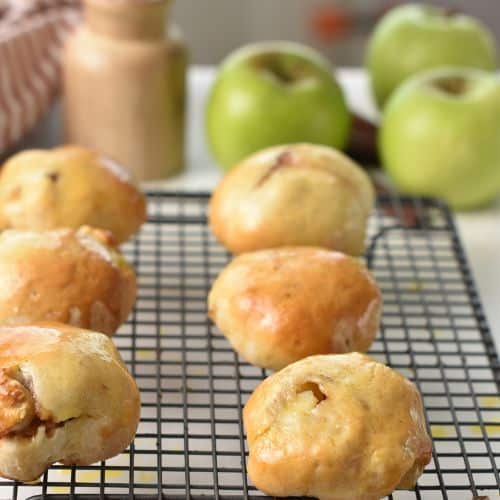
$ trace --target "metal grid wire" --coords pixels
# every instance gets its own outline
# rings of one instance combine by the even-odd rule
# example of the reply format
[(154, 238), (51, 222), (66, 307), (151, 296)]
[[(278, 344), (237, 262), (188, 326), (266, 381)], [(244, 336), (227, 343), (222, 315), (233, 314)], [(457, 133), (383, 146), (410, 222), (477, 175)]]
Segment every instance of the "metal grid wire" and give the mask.
[[(242, 361), (206, 317), (206, 297), (211, 284), (229, 257), (211, 235), (205, 219), (207, 195), (162, 193), (150, 193), (150, 219), (137, 239), (125, 247), (125, 253), (138, 272), (139, 293), (134, 315), (114, 338), (142, 391), (142, 418), (134, 444), (120, 456), (90, 467), (53, 466), (37, 486), (0, 482), (0, 499), (95, 499), (220, 498), (243, 499), (262, 495), (248, 481), (245, 471), (247, 448), (241, 422), (241, 406), (267, 373)], [(416, 382), (422, 394), (430, 432), (433, 437), (433, 458), (413, 492), (395, 492), (390, 499), (469, 499), (480, 495), (497, 494), (500, 487), (500, 366), (495, 350), (450, 212), (438, 202), (421, 199), (380, 198), (370, 225), (367, 260), (382, 290), (385, 302), (382, 327), (370, 353)]]

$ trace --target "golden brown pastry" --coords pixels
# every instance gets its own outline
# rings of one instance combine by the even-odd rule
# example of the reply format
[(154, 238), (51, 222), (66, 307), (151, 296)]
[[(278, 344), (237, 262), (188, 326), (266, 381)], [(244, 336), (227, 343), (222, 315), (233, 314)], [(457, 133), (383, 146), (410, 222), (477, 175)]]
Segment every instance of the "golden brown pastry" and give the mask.
[(0, 228), (43, 230), (65, 227), (77, 228), (84, 224), (112, 231), (119, 243), (126, 240), (137, 231), (146, 218), (146, 206), (144, 196), (131, 180), (128, 173), (111, 160), (90, 150), (76, 146), (64, 146), (49, 151), (41, 150), (32, 150), (19, 153), (8, 160), (4, 165), (0, 173)]
[(252, 364), (267, 368), (278, 369), (309, 355), (368, 350), (376, 335), (379, 325), (382, 301), (380, 291), (367, 269), (356, 259), (337, 252), (311, 247), (286, 247), (259, 251), (238, 256), (224, 269), (213, 284), (208, 300), (209, 316), (229, 340), (236, 351)]
[(136, 293), (136, 278), (133, 270), (113, 245), (111, 233), (82, 226), (79, 230), (67, 229), (40, 232), (8, 230), (0, 234), (0, 317), (0, 324), (7, 325), (25, 324), (37, 321), (56, 321), (111, 334), (126, 320), (134, 305)]
[(15, 327), (0, 327), (0, 476), (21, 481), (35, 481), (52, 463), (59, 462), (68, 465), (86, 465), (115, 456), (125, 449), (133, 439), (139, 421), (140, 401), (138, 389), (110, 339), (103, 334), (54, 323)]
[(262, 382), (249, 399), (244, 408), (244, 421), (249, 447), (248, 473), (255, 486), (270, 496), (298, 496), (317, 497), (321, 500), (375, 500), (389, 494), (396, 488), (412, 488), (431, 457), (431, 441), (426, 430), (421, 398), (415, 385), (393, 370), (365, 355), (352, 354), (312, 356), (291, 365)]
[(211, 229), (219, 241), (234, 254), (261, 249), (285, 246), (320, 246), (355, 255), (363, 253), (367, 220), (374, 204), (374, 190), (367, 174), (351, 160), (338, 151), (324, 146), (305, 144), (296, 144), (275, 147), (261, 151), (249, 157), (227, 174), (213, 193), (209, 208), (209, 218)]

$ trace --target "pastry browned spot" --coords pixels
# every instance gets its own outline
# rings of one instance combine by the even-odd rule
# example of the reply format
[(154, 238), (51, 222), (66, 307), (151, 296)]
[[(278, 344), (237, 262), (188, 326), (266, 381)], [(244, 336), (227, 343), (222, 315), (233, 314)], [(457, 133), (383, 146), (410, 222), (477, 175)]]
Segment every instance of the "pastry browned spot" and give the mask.
[(57, 172), (51, 172), (47, 174), (47, 177), (54, 183), (58, 181), (59, 177), (60, 174)]

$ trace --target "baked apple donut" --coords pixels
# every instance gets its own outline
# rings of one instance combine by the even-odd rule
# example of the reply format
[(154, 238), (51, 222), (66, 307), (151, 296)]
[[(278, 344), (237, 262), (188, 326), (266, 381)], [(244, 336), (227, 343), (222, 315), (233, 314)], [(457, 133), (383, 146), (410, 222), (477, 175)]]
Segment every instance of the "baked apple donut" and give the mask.
[(379, 328), (382, 300), (380, 291), (367, 269), (356, 259), (338, 252), (309, 247), (285, 247), (243, 254), (235, 258), (220, 274), (213, 285), (208, 300), (208, 314), (240, 355), (254, 365), (277, 370), (295, 361), (313, 354), (342, 353), (352, 351), (366, 351), (372, 343)]
[(55, 323), (13, 327), (0, 327), (0, 476), (25, 482), (36, 480), (52, 463), (59, 462), (68, 465), (88, 465), (117, 455), (127, 447), (134, 437), (139, 422), (140, 402), (138, 389), (110, 339), (102, 334)]
[(105, 231), (83, 227), (78, 230), (64, 229), (43, 232), (8, 230), (0, 234), (0, 320), (0, 325), (26, 324), (38, 321), (56, 321), (94, 330), (112, 335), (126, 319), (134, 306), (136, 291), (135, 273), (115, 247), (111, 234)]
[(386, 496), (396, 489), (411, 489), (431, 458), (431, 441), (427, 433), (421, 398), (415, 385), (390, 368), (362, 354), (351, 353), (342, 355), (324, 355), (308, 357), (289, 366), (261, 382), (244, 407), (244, 422), (249, 446), (248, 473), (255, 486), (270, 496), (298, 496), (316, 497), (322, 500), (375, 500)]
[(261, 151), (249, 157), (227, 174), (213, 193), (209, 208), (209, 220), (212, 231), (221, 244), (234, 253), (240, 253), (283, 246), (320, 246), (357, 256), (363, 252), (367, 220), (374, 204), (374, 189), (368, 176), (358, 165), (338, 151), (324, 146), (305, 144), (295, 144), (275, 147)]
[(111, 160), (90, 150), (76, 146), (64, 146), (47, 151), (43, 150), (30, 150), (16, 154), (3, 165), (0, 174), (0, 228), (43, 230), (65, 227), (74, 228), (87, 225), (111, 231), (119, 243), (126, 240), (137, 231), (146, 218), (146, 206), (144, 196), (131, 180), (127, 172)]

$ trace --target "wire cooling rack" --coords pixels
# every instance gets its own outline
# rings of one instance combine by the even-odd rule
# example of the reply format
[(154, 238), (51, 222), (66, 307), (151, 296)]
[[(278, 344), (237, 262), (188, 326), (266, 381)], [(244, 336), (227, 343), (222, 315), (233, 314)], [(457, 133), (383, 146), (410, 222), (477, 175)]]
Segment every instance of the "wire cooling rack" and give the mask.
[[(89, 467), (53, 466), (38, 485), (22, 485), (6, 482), (0, 483), (0, 499), (145, 499), (210, 498), (242, 499), (260, 496), (244, 474), (247, 450), (241, 419), (242, 404), (267, 373), (242, 361), (206, 317), (206, 297), (211, 284), (230, 256), (214, 241), (205, 221), (207, 194), (154, 193), (149, 196), (150, 219), (136, 240), (125, 246), (125, 254), (136, 267), (140, 292), (133, 316), (114, 338), (142, 391), (142, 416), (136, 439), (130, 449), (109, 461)], [(394, 492), (392, 499), (467, 499), (498, 494), (500, 486), (500, 368), (494, 345), (449, 211), (436, 200), (387, 198), (379, 199), (377, 209), (370, 222), (370, 243), (366, 258), (383, 292), (385, 302), (382, 328), (370, 353), (416, 382), (423, 396), (429, 429), (433, 437), (433, 458), (413, 492)]]

